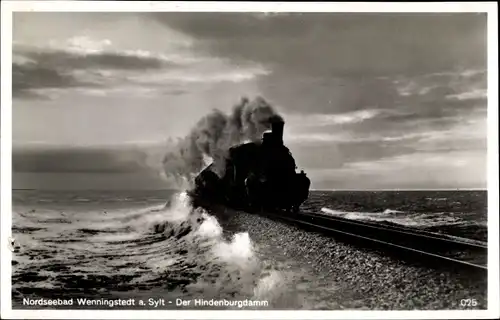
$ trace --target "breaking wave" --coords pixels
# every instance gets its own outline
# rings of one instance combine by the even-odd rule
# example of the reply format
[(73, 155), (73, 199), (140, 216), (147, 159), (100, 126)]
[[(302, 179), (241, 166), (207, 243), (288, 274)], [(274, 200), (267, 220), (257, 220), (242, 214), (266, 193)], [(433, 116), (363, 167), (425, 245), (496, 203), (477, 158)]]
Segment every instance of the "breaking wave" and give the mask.
[[(67, 214), (53, 210), (39, 211), (37, 215), (22, 213), (16, 214), (16, 225), (38, 225), (38, 229), (15, 237), (23, 245), (16, 258), (18, 265), (13, 276), (13, 289), (21, 292), (28, 281), (30, 290), (49, 288), (65, 288), (69, 295), (79, 293), (87, 295), (101, 289), (103, 282), (112, 283), (117, 292), (142, 290), (149, 295), (156, 290), (165, 298), (174, 299), (178, 297), (185, 299), (202, 297), (206, 299), (238, 299), (267, 300), (271, 306), (274, 298), (284, 302), (286, 278), (267, 262), (259, 260), (254, 243), (246, 232), (227, 234), (214, 216), (201, 209), (193, 209), (190, 205), (188, 196), (184, 192), (173, 195), (168, 206), (160, 205), (142, 209), (107, 210), (106, 214), (98, 211), (75, 214), (67, 218), (71, 223), (62, 228), (56, 220)], [(32, 271), (44, 275), (37, 281), (22, 278)]]
[(383, 222), (406, 226), (427, 228), (434, 227), (460, 225), (467, 226), (472, 225), (476, 226), (481, 225), (487, 226), (485, 222), (477, 222), (464, 219), (464, 215), (451, 212), (418, 213), (413, 213), (390, 209), (386, 209), (382, 212), (355, 212), (339, 211), (323, 207), (320, 211), (325, 214), (353, 220), (364, 220), (378, 222)]

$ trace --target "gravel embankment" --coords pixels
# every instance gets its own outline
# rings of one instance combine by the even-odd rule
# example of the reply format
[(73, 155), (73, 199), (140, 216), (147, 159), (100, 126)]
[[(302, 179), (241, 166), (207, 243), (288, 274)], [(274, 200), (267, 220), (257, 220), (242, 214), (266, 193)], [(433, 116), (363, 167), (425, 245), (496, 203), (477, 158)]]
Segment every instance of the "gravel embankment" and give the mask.
[[(282, 254), (298, 262), (319, 275), (329, 277), (333, 285), (338, 286), (340, 294), (337, 298), (340, 306), (347, 309), (396, 310), (487, 309), (487, 278), (480, 279), (444, 270), (435, 270), (402, 261), (375, 251), (363, 249), (321, 234), (302, 230), (297, 227), (263, 217), (245, 213), (237, 213), (230, 220), (230, 225), (236, 225), (238, 230), (247, 231), (254, 243), (270, 245), (280, 250)], [(478, 307), (465, 307), (460, 305), (461, 299), (477, 299)]]

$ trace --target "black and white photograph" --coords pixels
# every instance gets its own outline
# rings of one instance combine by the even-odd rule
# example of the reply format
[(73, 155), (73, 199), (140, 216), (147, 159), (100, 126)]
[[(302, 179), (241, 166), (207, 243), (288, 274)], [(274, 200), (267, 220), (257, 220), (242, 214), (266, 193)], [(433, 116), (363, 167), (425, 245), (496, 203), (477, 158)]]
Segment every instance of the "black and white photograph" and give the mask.
[[(380, 318), (389, 319), (383, 311), (451, 311), (445, 318), (498, 317), (498, 64), (492, 70), (491, 58), (492, 13), (497, 27), (496, 2), (459, 11), (453, 3), (419, 11), (408, 3), (408, 11), (365, 11), (360, 3), (351, 11), (335, 10), (335, 3), (321, 3), (330, 10), (303, 11), (276, 9), (235, 10), (224, 9), (222, 1), (203, 11), (186, 3), (181, 11), (165, 2), (135, 3), (137, 10), (127, 9), (127, 2), (114, 1), (106, 8), (98, 3), (54, 1), (52, 7), (36, 2), (42, 10), (14, 10), (17, 4), (31, 1), (6, 1), (11, 11), (5, 20), (2, 0), (2, 38), (9, 30), (7, 47), (2, 39), (2, 235), (2, 313), (26, 312), (23, 318), (38, 318), (47, 310), (81, 318), (84, 310), (121, 312), (121, 317), (139, 318), (140, 312), (200, 311), (196, 317), (209, 317), (211, 311), (246, 311), (263, 320), (265, 312), (282, 310), (273, 318), (294, 317), (292, 311), (312, 311), (308, 317), (314, 317), (314, 311), (380, 311)], [(233, 319), (244, 317), (245, 313), (233, 313)], [(67, 10), (55, 9), (62, 2)]]

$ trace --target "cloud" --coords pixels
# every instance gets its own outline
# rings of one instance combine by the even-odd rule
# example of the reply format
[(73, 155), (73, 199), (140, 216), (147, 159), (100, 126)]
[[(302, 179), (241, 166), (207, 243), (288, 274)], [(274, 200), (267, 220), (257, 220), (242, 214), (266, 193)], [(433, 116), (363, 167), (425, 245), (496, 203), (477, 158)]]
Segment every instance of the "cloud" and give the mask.
[[(486, 90), (486, 15), (470, 13), (399, 13), (384, 14), (378, 13), (328, 13), (272, 15), (257, 15), (241, 13), (191, 13), (181, 14), (159, 13), (153, 15), (162, 23), (202, 41), (204, 49), (208, 52), (227, 57), (235, 61), (251, 60), (270, 67), (274, 73), (259, 79), (258, 85), (263, 94), (284, 107), (290, 113), (294, 112), (306, 122), (319, 126), (348, 126), (371, 121), (371, 130), (377, 130), (376, 126), (383, 128), (390, 121), (410, 121), (417, 118), (431, 119), (457, 115), (457, 108), (486, 108), (485, 96), (465, 94), (473, 89)], [(364, 120), (362, 110), (395, 110), (394, 114), (387, 112)], [(336, 137), (315, 134), (318, 140), (330, 140)], [(311, 114), (319, 114), (317, 118), (307, 117)], [(345, 113), (346, 119), (336, 116)]]
[(282, 70), (289, 70), (293, 73), (318, 74), (365, 77), (403, 74), (410, 75), (443, 72), (462, 64), (486, 67), (486, 15), (473, 13), (300, 13), (283, 15), (267, 16), (243, 13), (154, 13), (155, 18), (166, 25), (196, 38), (204, 39), (206, 49), (221, 55), (233, 58), (269, 63)]
[(100, 52), (84, 54), (78, 54), (68, 51), (57, 51), (53, 50), (44, 52), (30, 51), (25, 50), (23, 54), (25, 58), (30, 59), (44, 65), (57, 65), (63, 68), (85, 69), (90, 68), (113, 69), (136, 69), (143, 70), (160, 68), (169, 65), (174, 65), (173, 63), (159, 58), (147, 55), (147, 51), (143, 55), (132, 52)]
[(487, 95), (487, 79), (486, 70), (471, 69), (459, 70), (439, 73), (435, 73), (414, 77), (397, 77), (393, 82), (400, 96), (405, 98), (410, 101), (413, 99), (420, 101), (449, 100), (465, 100), (486, 101)]
[[(80, 94), (98, 96), (111, 95), (120, 96), (124, 94), (142, 97), (151, 96), (177, 95), (199, 90), (213, 84), (247, 82), (271, 72), (260, 64), (242, 61), (235, 64), (224, 58), (206, 54), (196, 48), (196, 43), (194, 39), (174, 31), (163, 25), (159, 26), (139, 15), (134, 19), (125, 16), (115, 15), (116, 19), (109, 19), (112, 25), (124, 28), (124, 32), (136, 33), (137, 27), (145, 33), (141, 37), (149, 38), (147, 32), (156, 32), (159, 36), (142, 45), (140, 39), (130, 42), (118, 33), (111, 32), (109, 28), (98, 30), (103, 27), (97, 22), (95, 29), (91, 25), (75, 35), (51, 38), (52, 34), (57, 35), (56, 30), (51, 32), (44, 41), (40, 41), (43, 33), (37, 34), (35, 20), (49, 18), (42, 13), (32, 15), (14, 15), (19, 19), (26, 19), (25, 24), (31, 23), (34, 29), (26, 30), (17, 26), (14, 36), (13, 57), (13, 66), (16, 70), (13, 86), (14, 97), (36, 97), (45, 96), (53, 99), (63, 94)], [(154, 42), (162, 41), (165, 45), (159, 45)], [(39, 25), (42, 32), (45, 26)], [(54, 16), (61, 18), (63, 14)]]
[(249, 81), (259, 76), (268, 75), (269, 71), (261, 66), (237, 67), (228, 66), (222, 61), (217, 60), (194, 63), (190, 65), (184, 64), (178, 64), (154, 57), (139, 55), (134, 56), (117, 53), (95, 53), (79, 56), (69, 52), (59, 51), (34, 52), (25, 53), (21, 58), (31, 62), (13, 63), (13, 91), (15, 97), (25, 96), (30, 93), (35, 93), (37, 89), (63, 89), (59, 93), (70, 93), (76, 91), (92, 95), (129, 93), (141, 96), (157, 94), (166, 95), (172, 93), (176, 95), (189, 92), (181, 86), (192, 85), (203, 85), (226, 82), (235, 83)]
[[(50, 92), (42, 89), (70, 89), (95, 87), (93, 88), (105, 87), (114, 82), (116, 73), (122, 70), (135, 70), (143, 72), (153, 69), (172, 67), (173, 63), (161, 57), (156, 57), (146, 52), (133, 52), (129, 51), (119, 52), (106, 51), (101, 49), (76, 50), (70, 46), (65, 50), (63, 48), (39, 47), (24, 45), (16, 45), (14, 49), (13, 74), (13, 93), (15, 97), (25, 97), (31, 93), (44, 92), (50, 97)], [(88, 89), (92, 92), (97, 89)]]
[(138, 172), (124, 173), (107, 173), (107, 174), (83, 172), (78, 173), (72, 172), (49, 173), (37, 172), (13, 172), (12, 176), (13, 180), (12, 185), (14, 189), (56, 190), (109, 190), (154, 190), (173, 189), (173, 184), (170, 184), (153, 173)]
[(456, 188), (486, 188), (487, 177), (486, 172), (486, 155), (482, 152), (461, 151), (451, 152), (411, 153), (381, 158), (377, 160), (350, 162), (339, 168), (327, 168), (315, 169), (308, 172), (314, 182), (314, 188), (328, 188), (357, 190), (370, 189), (403, 189)]
[(340, 142), (344, 142), (350, 140), (348, 136), (340, 134), (322, 133), (316, 133), (288, 134), (288, 133), (284, 135), (284, 139), (288, 142), (293, 144), (294, 143), (312, 143), (321, 142), (325, 143)]
[(289, 117), (289, 121), (292, 121), (296, 126), (313, 127), (348, 124), (360, 123), (370, 119), (374, 118), (382, 112), (382, 110), (367, 109), (350, 112), (337, 114), (311, 114), (291, 116), (291, 120)]
[(12, 79), (13, 95), (16, 97), (21, 96), (28, 97), (32, 96), (33, 97), (37, 96), (36, 92), (30, 91), (32, 89), (68, 88), (88, 85), (87, 83), (81, 82), (76, 79), (72, 76), (55, 69), (45, 67), (32, 63), (15, 64), (15, 62), (12, 66)]
[[(483, 174), (486, 156), (486, 117), (482, 111), (432, 119), (418, 118), (408, 118), (403, 121), (381, 118), (374, 118), (365, 123), (336, 126), (334, 130), (321, 130), (308, 131), (286, 130), (285, 140), (296, 159), (297, 164), (308, 172), (316, 188), (419, 188), (440, 187), (447, 188), (454, 185), (462, 187), (481, 187), (484, 180)], [(374, 122), (373, 126), (363, 127)], [(418, 176), (418, 172), (422, 172), (423, 176)]]
[(57, 150), (13, 150), (13, 170), (17, 172), (50, 172), (54, 173), (73, 172), (102, 173), (127, 173), (140, 171), (144, 171), (145, 154), (137, 151), (128, 150), (124, 151), (91, 149), (61, 149)]
[(485, 89), (471, 89), (473, 90), (463, 92), (456, 94), (452, 94), (445, 97), (449, 99), (466, 100), (479, 100), (486, 99), (487, 97), (487, 90)]
[(460, 109), (451, 115), (432, 118), (424, 114), (386, 110), (374, 110), (366, 109), (367, 113), (359, 112), (354, 112), (342, 114), (324, 115), (313, 114), (309, 115), (288, 115), (287, 128), (284, 138), (292, 143), (309, 143), (314, 142), (337, 143), (348, 143), (352, 144), (368, 142), (379, 143), (387, 143), (396, 142), (415, 143), (414, 148), (430, 143), (444, 142), (453, 143), (460, 143), (467, 140), (480, 141), (486, 139), (486, 115), (485, 110), (481, 109), (464, 110)]
[(177, 185), (175, 180), (165, 176), (163, 171), (162, 162), (166, 147), (174, 143), (172, 138), (164, 144), (156, 141), (134, 141), (118, 146), (103, 146), (99, 147), (91, 146), (63, 146), (55, 145), (42, 141), (34, 141), (28, 145), (16, 146), (14, 143), (13, 154), (13, 183), (15, 188), (64, 189), (110, 189), (152, 189), (173, 188)]
[(446, 166), (462, 167), (466, 166), (468, 159), (468, 152), (462, 152), (440, 153), (435, 152), (433, 153), (419, 153), (405, 154), (392, 157), (388, 157), (373, 161), (352, 162), (345, 165), (343, 170), (354, 171), (360, 173), (364, 172), (379, 173), (404, 170), (406, 169), (415, 168), (425, 170), (424, 168), (437, 166), (441, 167)]
[(165, 70), (160, 72), (149, 74), (136, 74), (127, 76), (127, 80), (140, 84), (147, 85), (165, 83), (185, 83), (189, 84), (194, 83), (199, 83), (236, 82), (241, 82), (254, 79), (255, 77), (269, 74), (270, 71), (261, 66), (254, 66), (246, 68), (239, 68), (238, 66), (230, 67), (220, 64), (211, 66), (195, 65), (181, 69), (171, 70)]
[[(460, 156), (468, 152), (478, 157), (485, 153), (486, 91), (486, 18), (484, 14), (298, 14), (275, 15), (222, 13), (80, 14), (54, 13), (50, 17), (37, 13), (19, 20), (14, 30), (14, 67), (19, 73), (15, 83), (15, 94), (55, 97), (66, 95), (62, 100), (46, 102), (51, 106), (46, 122), (55, 124), (45, 134), (43, 125), (27, 119), (30, 107), (47, 110), (30, 101), (18, 102), (18, 138), (99, 143), (103, 140), (144, 139), (183, 130), (182, 126), (212, 107), (219, 108), (241, 94), (260, 94), (273, 102), (286, 117), (285, 137), (299, 165), (314, 173), (316, 181), (326, 181), (332, 177), (353, 185), (367, 185), (381, 179), (381, 185), (397, 185), (396, 178), (406, 184), (404, 169), (386, 178), (376, 172), (360, 174), (352, 169), (348, 175), (348, 163), (377, 163), (381, 159), (395, 158), (378, 164), (387, 167), (403, 163), (415, 153), (414, 161), (429, 169), (428, 185), (439, 185), (440, 170), (448, 172), (442, 179), (452, 185), (452, 174), (461, 175), (458, 171), (448, 171), (432, 154)], [(117, 165), (123, 171), (140, 169), (144, 161), (138, 156), (136, 161), (102, 160), (102, 169)], [(457, 159), (464, 176), (476, 175), (478, 181), (482, 179), (481, 172), (475, 170), (476, 162)], [(73, 126), (59, 125), (55, 121), (85, 118)], [(85, 133), (87, 121), (93, 123), (97, 129)], [(408, 178), (420, 179), (416, 165)], [(76, 108), (66, 108), (67, 102), (75, 102)], [(78, 164), (78, 170), (89, 170), (82, 164)], [(147, 102), (148, 108), (144, 113), (142, 101)], [(173, 109), (180, 117), (171, 117)], [(72, 170), (63, 160), (62, 166)]]
[(430, 143), (460, 143), (466, 140), (480, 141), (485, 138), (485, 133), (481, 131), (477, 132), (465, 132), (461, 130), (435, 130), (434, 131), (407, 133), (409, 134), (391, 135), (376, 134), (363, 136), (361, 135), (351, 135), (343, 133), (338, 134), (318, 133), (290, 134), (285, 136), (287, 141), (293, 143), (347, 143), (352, 144), (369, 142), (378, 143), (386, 143), (405, 142), (407, 143), (413, 140), (417, 149), (419, 143), (421, 147), (426, 147)]

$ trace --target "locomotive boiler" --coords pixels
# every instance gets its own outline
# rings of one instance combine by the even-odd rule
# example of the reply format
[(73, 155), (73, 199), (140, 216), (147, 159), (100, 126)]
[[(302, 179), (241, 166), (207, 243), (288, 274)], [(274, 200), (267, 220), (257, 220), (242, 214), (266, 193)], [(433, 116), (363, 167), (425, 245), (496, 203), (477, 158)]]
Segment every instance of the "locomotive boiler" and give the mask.
[(283, 135), (284, 123), (281, 118), (277, 117), (270, 120), (272, 131), (264, 133), (261, 141), (245, 143), (230, 148), (222, 166), (224, 169), (222, 174), (218, 174), (214, 162), (205, 168), (195, 179), (195, 185), (190, 194), (195, 205), (214, 204), (222, 204), (237, 209), (249, 211), (267, 210), (298, 211), (301, 204), (307, 199), (309, 194), (310, 180), (303, 171), (298, 173), (295, 161), (290, 151), (283, 143)]

